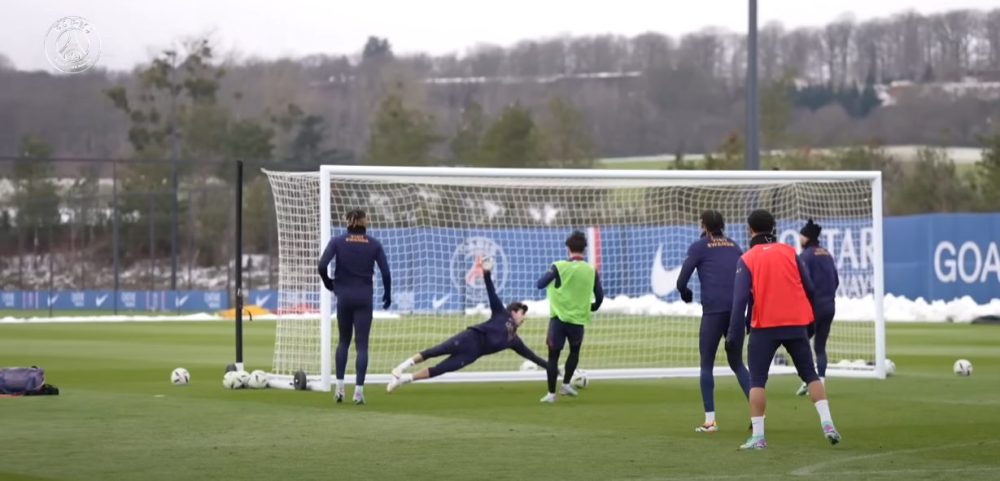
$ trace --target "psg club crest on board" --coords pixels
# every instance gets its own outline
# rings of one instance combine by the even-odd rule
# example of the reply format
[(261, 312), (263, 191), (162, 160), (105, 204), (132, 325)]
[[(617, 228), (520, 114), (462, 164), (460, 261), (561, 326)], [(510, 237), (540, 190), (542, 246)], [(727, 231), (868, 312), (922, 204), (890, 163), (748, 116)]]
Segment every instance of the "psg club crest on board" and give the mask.
[(495, 266), (493, 274), (493, 280), (498, 292), (502, 290), (508, 275), (508, 259), (502, 247), (491, 239), (484, 237), (469, 237), (456, 247), (452, 255), (450, 263), (450, 277), (453, 285), (457, 290), (470, 289), (484, 289), (483, 272), (477, 261), (491, 256), (495, 261)]

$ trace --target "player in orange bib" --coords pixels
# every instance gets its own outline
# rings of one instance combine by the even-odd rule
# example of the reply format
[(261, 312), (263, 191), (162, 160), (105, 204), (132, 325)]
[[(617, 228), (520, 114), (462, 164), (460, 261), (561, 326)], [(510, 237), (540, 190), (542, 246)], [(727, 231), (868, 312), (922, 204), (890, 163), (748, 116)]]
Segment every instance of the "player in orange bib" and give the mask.
[[(824, 386), (815, 371), (807, 328), (813, 321), (813, 311), (810, 297), (812, 290), (807, 270), (797, 257), (795, 249), (790, 246), (776, 242), (774, 216), (766, 210), (754, 210), (747, 219), (751, 235), (750, 248), (737, 263), (732, 312), (727, 340), (727, 349), (742, 350), (744, 328), (749, 329), (748, 360), (751, 387), (749, 399), (753, 434), (739, 449), (744, 450), (764, 449), (768, 446), (763, 429), (766, 406), (766, 384), (771, 363), (778, 348), (783, 345), (790, 356), (800, 377), (807, 385), (819, 415), (824, 436), (834, 445), (842, 438), (834, 426)], [(748, 307), (752, 316), (747, 317)]]

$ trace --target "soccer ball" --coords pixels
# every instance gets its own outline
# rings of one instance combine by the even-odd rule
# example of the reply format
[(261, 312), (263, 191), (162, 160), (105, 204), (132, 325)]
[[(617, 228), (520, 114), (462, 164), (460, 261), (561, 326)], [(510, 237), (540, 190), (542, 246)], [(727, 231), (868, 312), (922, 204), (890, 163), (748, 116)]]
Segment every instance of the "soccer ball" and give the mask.
[(260, 370), (256, 370), (249, 374), (249, 379), (247, 383), (247, 386), (253, 389), (260, 389), (268, 387), (268, 379), (267, 375), (264, 371)]
[(223, 386), (229, 389), (240, 389), (246, 386), (250, 376), (244, 371), (231, 371), (224, 374)]
[(586, 371), (579, 369), (574, 372), (573, 378), (571, 380), (571, 384), (578, 388), (586, 388), (589, 384), (589, 379)]
[(887, 358), (885, 361), (885, 368), (886, 374), (887, 376), (891, 376), (895, 374), (896, 370), (896, 366), (894, 362), (890, 359)]
[(970, 361), (963, 359), (959, 359), (954, 363), (953, 368), (954, 373), (959, 376), (970, 376), (973, 371), (973, 367)]
[(526, 360), (521, 364), (520, 369), (522, 371), (536, 371), (540, 368), (539, 367), (538, 365), (531, 361)]
[(190, 380), (190, 375), (188, 371), (184, 368), (177, 368), (172, 371), (170, 378), (172, 384), (177, 385), (185, 385), (189, 384)]

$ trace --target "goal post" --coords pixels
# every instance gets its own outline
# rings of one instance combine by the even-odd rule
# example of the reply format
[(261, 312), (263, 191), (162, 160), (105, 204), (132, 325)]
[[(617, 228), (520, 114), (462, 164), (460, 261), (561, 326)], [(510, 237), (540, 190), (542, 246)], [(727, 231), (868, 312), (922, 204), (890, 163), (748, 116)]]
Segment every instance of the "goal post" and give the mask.
[[(779, 240), (798, 246), (798, 230), (809, 217), (824, 226), (821, 242), (833, 253), (842, 279), (837, 301), (838, 314), (829, 343), (830, 376), (885, 377), (885, 335), (883, 314), (882, 189), (880, 172), (828, 171), (744, 171), (519, 169), (420, 167), (324, 166), (315, 173), (268, 172), (277, 213), (279, 254), (279, 307), (271, 383), (280, 387), (299, 369), (308, 373), (311, 389), (330, 390), (333, 352), (337, 339), (333, 316), (336, 299), (323, 288), (316, 271), (318, 258), (330, 237), (344, 231), (342, 215), (355, 207), (368, 211), (371, 234), (383, 243), (393, 274), (393, 308), (376, 312), (370, 340), (369, 383), (388, 382), (388, 371), (401, 360), (488, 316), (487, 299), (474, 259), (488, 255), (497, 258), (495, 280), (502, 300), (527, 302), (530, 316), (520, 332), (529, 347), (542, 353), (548, 313), (544, 290), (535, 289), (535, 281), (552, 262), (566, 256), (563, 240), (574, 229), (588, 234), (587, 260), (598, 268), (608, 297), (588, 330), (580, 365), (591, 378), (649, 378), (699, 375), (697, 338), (701, 305), (681, 302), (674, 286), (688, 246), (699, 237), (698, 216), (705, 209), (721, 210), (726, 219), (726, 234), (745, 248), (749, 239), (744, 219), (753, 208), (769, 208), (778, 220)], [(461, 372), (445, 375), (435, 381), (542, 380), (544, 372), (522, 368), (522, 359), (507, 352), (481, 359)], [(778, 358), (772, 373), (792, 373)], [(717, 364), (717, 374), (728, 374), (724, 361)], [(381, 299), (381, 281), (376, 279), (375, 299)], [(697, 274), (690, 283), (699, 300)], [(353, 359), (348, 366), (348, 381), (353, 379)]]

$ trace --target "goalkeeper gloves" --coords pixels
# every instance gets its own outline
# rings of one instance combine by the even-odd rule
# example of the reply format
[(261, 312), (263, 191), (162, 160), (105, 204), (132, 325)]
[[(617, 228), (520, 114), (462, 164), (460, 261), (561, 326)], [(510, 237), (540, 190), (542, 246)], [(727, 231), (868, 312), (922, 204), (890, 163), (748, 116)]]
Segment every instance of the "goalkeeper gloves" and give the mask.
[(383, 310), (388, 309), (391, 305), (391, 296), (389, 292), (385, 292), (383, 295)]
[(494, 269), (495, 265), (495, 260), (491, 257), (487, 257), (482, 259), (480, 263), (481, 268), (485, 272), (490, 272)]
[(684, 290), (680, 292), (680, 296), (684, 303), (691, 303), (693, 300), (693, 292), (692, 290), (688, 288), (684, 288)]

